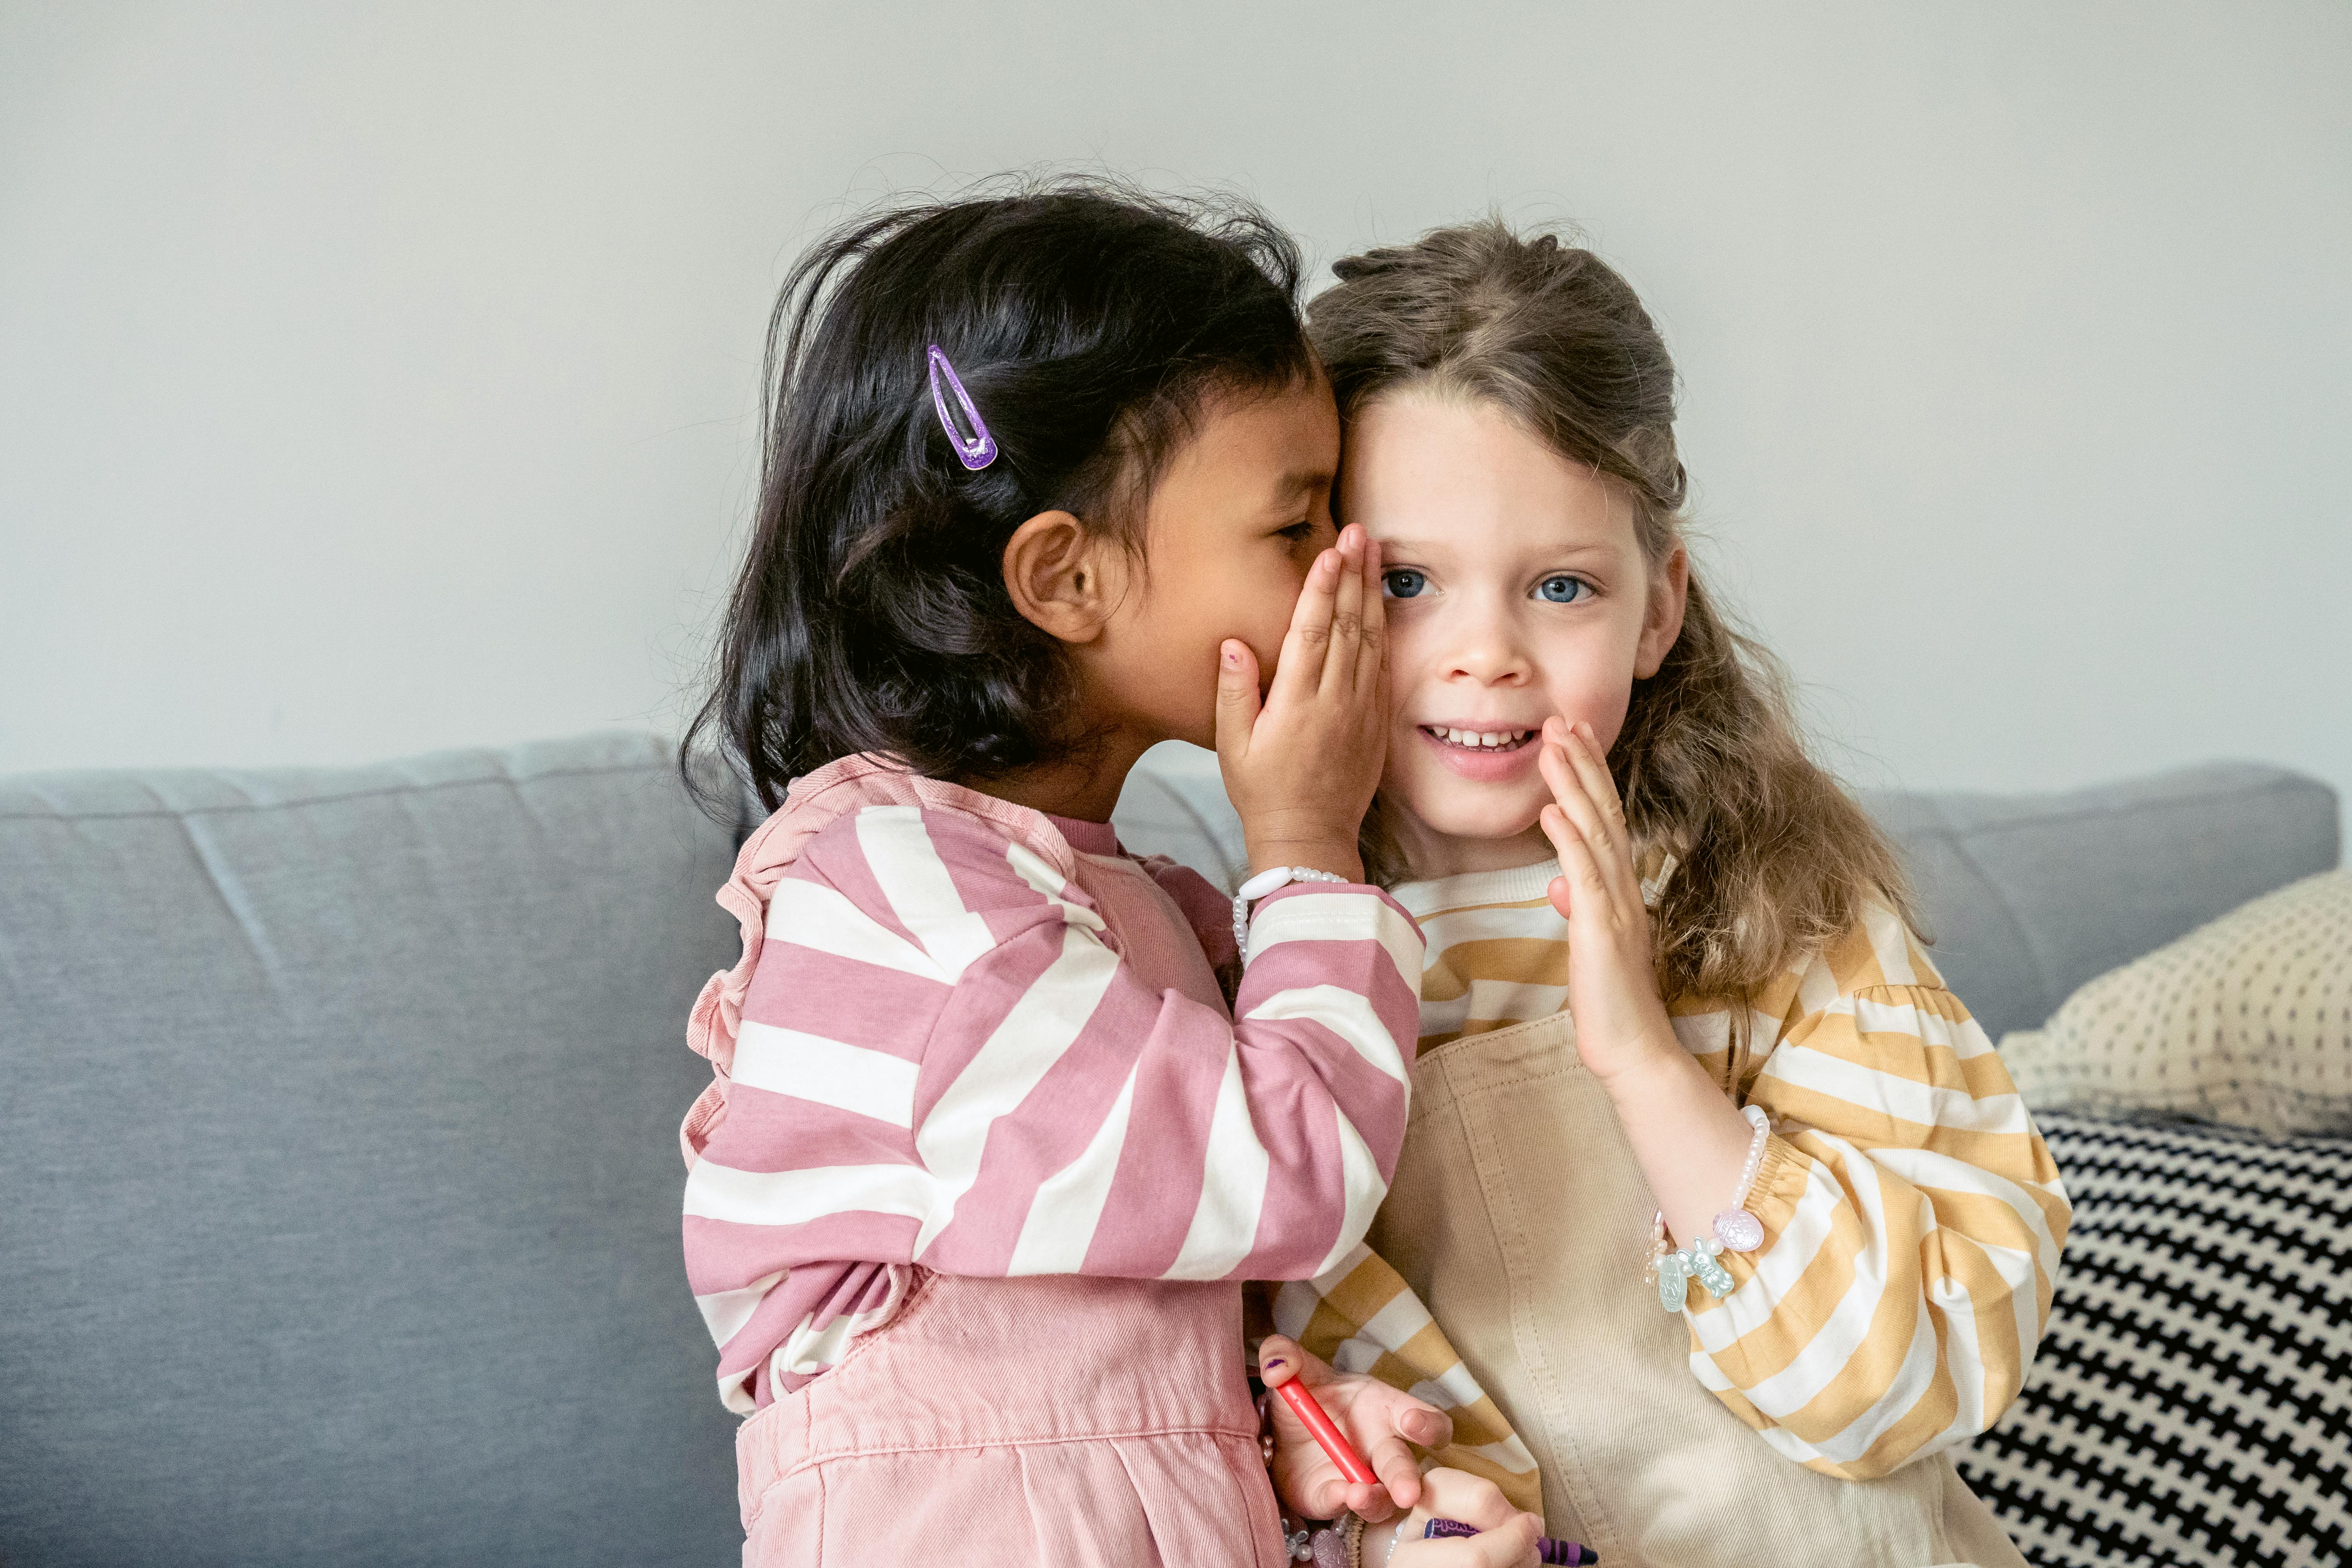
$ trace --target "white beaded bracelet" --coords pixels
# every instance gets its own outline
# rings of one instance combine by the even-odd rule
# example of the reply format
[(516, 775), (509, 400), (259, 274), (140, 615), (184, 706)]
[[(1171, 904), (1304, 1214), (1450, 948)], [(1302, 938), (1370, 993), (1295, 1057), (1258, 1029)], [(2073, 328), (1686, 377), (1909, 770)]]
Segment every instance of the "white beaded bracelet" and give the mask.
[(1233, 923), (1237, 956), (1246, 956), (1250, 904), (1293, 882), (1324, 882), (1346, 884), (1349, 878), (1312, 868), (1273, 867), (1245, 880), (1237, 890), (1233, 900)]
[(1755, 1130), (1731, 1206), (1713, 1217), (1712, 1227), (1716, 1237), (1728, 1250), (1744, 1253), (1756, 1250), (1763, 1242), (1763, 1230), (1759, 1219), (1744, 1206), (1760, 1169), (1769, 1138), (1769, 1120), (1763, 1109), (1751, 1103), (1741, 1110)]
[(1768, 1114), (1753, 1103), (1741, 1110), (1755, 1131), (1731, 1205), (1713, 1217), (1710, 1235), (1703, 1236), (1679, 1251), (1669, 1251), (1663, 1211), (1655, 1214), (1645, 1278), (1655, 1283), (1663, 1309), (1675, 1313), (1683, 1310), (1689, 1279), (1696, 1279), (1717, 1300), (1730, 1293), (1735, 1282), (1717, 1259), (1722, 1251), (1750, 1252), (1761, 1246), (1765, 1236), (1759, 1219), (1744, 1206), (1760, 1170), (1771, 1131)]

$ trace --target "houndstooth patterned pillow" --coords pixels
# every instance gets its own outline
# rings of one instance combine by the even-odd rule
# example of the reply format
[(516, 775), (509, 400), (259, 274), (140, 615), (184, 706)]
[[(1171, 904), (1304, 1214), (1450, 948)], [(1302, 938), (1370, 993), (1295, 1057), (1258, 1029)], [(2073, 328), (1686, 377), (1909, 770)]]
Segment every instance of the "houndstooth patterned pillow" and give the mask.
[(2346, 1563), (2352, 1548), (2352, 1142), (2317, 1137), (2276, 1143), (2234, 1129), (2129, 1124), (2048, 1112), (2036, 1117), (2074, 1201), (2074, 1219), (2042, 1345), (2017, 1405), (1959, 1460), (1963, 1475), (2041, 1568), (2125, 1563), (2199, 1568), (2222, 1563), (2283, 1568)]
[(2004, 1037), (1999, 1052), (2029, 1105), (2037, 1110), (2063, 1105), (2110, 1114), (2177, 1113), (2254, 1128), (2275, 1135), (2352, 1132), (2352, 871), (2337, 870), (2307, 878), (2254, 900), (2127, 965), (2094, 979), (2070, 997), (2042, 1028)]

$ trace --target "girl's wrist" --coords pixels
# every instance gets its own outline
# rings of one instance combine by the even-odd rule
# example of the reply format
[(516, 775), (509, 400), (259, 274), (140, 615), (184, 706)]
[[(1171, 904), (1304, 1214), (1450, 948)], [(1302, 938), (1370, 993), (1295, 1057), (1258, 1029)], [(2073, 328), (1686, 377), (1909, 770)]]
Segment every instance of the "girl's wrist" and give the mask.
[(1391, 1522), (1360, 1525), (1356, 1560), (1359, 1568), (1386, 1568), (1404, 1542), (1418, 1536), (1410, 1527), (1414, 1523), (1412, 1512), (1409, 1510)]
[(1354, 841), (1331, 838), (1309, 839), (1247, 839), (1248, 874), (1253, 875), (1278, 867), (1296, 867), (1333, 873), (1352, 883), (1363, 880), (1362, 864)]

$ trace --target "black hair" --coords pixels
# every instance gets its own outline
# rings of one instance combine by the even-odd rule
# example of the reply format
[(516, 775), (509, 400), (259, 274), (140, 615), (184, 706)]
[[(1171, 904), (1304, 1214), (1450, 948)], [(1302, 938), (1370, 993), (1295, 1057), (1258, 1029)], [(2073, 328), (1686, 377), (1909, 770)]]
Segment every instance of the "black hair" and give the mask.
[[(705, 736), (717, 741), (767, 809), (780, 805), (789, 781), (845, 755), (874, 752), (926, 776), (985, 778), (1070, 753), (1073, 686), (1059, 643), (1019, 615), (1003, 580), (1002, 553), (1021, 522), (1044, 510), (1066, 510), (1139, 552), (1142, 503), (1211, 393), (1282, 388), (1312, 373), (1297, 298), (1302, 268), (1297, 245), (1255, 206), (1236, 198), (1168, 199), (1097, 181), (1062, 181), (982, 198), (905, 205), (840, 226), (796, 264), (769, 327), (761, 481), (752, 536), (722, 629), (713, 686), (679, 747), (683, 765)], [(926, 351), (936, 343), (954, 364), (1000, 451), (985, 469), (967, 471), (931, 403)]]

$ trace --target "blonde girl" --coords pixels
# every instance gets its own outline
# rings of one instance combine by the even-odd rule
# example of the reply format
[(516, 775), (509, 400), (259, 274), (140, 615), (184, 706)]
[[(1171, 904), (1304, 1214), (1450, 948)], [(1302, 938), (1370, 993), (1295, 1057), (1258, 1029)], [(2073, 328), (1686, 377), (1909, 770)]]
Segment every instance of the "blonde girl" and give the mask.
[(1369, 872), (1415, 915), (1428, 938), (1412, 1119), (1391, 1193), (1368, 1240), (1403, 1277), (1383, 1288), (1378, 1257), (1282, 1290), (1276, 1321), (1318, 1354), (1428, 1389), (1454, 1377), (1458, 1463), (1498, 1476), (1534, 1462), (1549, 1531), (1591, 1544), (1612, 1568), (1774, 1563), (1888, 1565), (2022, 1561), (1949, 1458), (2014, 1397), (2042, 1326), (2069, 1210), (2053, 1165), (1986, 1037), (1927, 960), (1887, 840), (1804, 752), (1769, 656), (1732, 630), (1693, 568), (1680, 535), (1686, 483), (1674, 433), (1674, 366), (1633, 289), (1590, 253), (1485, 222), (1343, 261), (1309, 316), (1348, 432), (1338, 512), (1382, 552), (1394, 706), (1381, 791), (1363, 839)]

